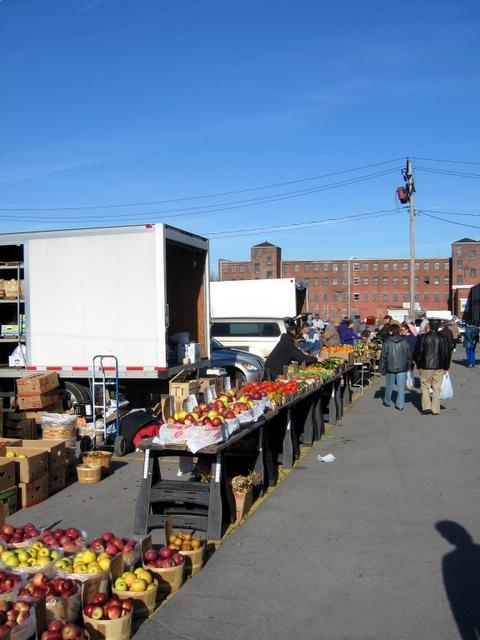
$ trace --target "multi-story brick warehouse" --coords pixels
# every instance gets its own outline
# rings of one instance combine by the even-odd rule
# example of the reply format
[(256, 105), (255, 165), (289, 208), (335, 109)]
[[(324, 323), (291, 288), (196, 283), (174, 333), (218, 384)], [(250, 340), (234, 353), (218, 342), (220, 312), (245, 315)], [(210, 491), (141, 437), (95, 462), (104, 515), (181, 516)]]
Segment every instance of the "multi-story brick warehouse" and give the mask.
[[(409, 260), (400, 258), (377, 259), (297, 260), (282, 261), (280, 247), (265, 242), (251, 247), (251, 261), (218, 260), (219, 280), (232, 280), (289, 277), (294, 277), (308, 283), (308, 310), (327, 318), (336, 318), (348, 314), (364, 319), (368, 316), (382, 317), (388, 309), (409, 308)], [(415, 259), (415, 297), (419, 310), (445, 310), (449, 308), (450, 298), (450, 257), (430, 257)]]

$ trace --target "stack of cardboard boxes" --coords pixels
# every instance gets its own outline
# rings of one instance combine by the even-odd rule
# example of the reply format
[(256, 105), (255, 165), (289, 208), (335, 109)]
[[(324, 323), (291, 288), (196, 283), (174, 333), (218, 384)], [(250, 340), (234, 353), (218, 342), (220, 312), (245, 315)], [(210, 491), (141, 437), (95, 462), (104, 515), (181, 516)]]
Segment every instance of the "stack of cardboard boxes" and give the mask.
[(61, 392), (59, 388), (59, 380), (56, 372), (44, 372), (17, 379), (17, 389), (16, 402), (19, 412), (9, 414), (2, 436), (9, 438), (28, 439), (32, 440), (40, 436), (40, 424), (42, 415), (47, 412), (63, 412), (63, 402)]
[(0, 447), (0, 502), (5, 503), (8, 515), (23, 507), (29, 507), (42, 501), (65, 487), (65, 442), (61, 440), (53, 441), (8, 439), (8, 446)]

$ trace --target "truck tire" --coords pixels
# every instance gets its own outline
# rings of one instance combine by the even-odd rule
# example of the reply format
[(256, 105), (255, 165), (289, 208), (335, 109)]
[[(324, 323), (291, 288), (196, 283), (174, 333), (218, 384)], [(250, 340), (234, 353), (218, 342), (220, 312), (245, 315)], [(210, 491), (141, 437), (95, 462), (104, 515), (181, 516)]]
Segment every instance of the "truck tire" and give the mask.
[(126, 439), (122, 436), (116, 436), (114, 443), (114, 451), (115, 455), (120, 457), (124, 456), (127, 452), (127, 443)]
[(68, 402), (71, 408), (74, 403), (91, 402), (91, 397), (89, 389), (83, 385), (69, 381), (65, 381), (64, 385)]

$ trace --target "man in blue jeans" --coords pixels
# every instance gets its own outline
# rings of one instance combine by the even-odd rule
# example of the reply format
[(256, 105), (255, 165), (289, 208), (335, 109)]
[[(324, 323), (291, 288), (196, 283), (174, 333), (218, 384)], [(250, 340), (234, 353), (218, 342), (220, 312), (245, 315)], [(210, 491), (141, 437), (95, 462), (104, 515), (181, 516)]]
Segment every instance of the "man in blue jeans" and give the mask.
[(412, 352), (407, 340), (400, 332), (400, 326), (397, 324), (390, 324), (390, 335), (383, 340), (382, 349), (379, 366), (381, 371), (385, 376), (385, 393), (383, 402), (384, 406), (390, 406), (392, 393), (395, 381), (397, 385), (397, 392), (396, 409), (403, 410), (405, 403), (405, 393), (407, 373), (410, 368), (412, 359)]
[(465, 327), (464, 340), (464, 345), (466, 353), (467, 359), (467, 367), (476, 367), (476, 362), (475, 351), (479, 338), (479, 331), (477, 326), (473, 323), (469, 324)]

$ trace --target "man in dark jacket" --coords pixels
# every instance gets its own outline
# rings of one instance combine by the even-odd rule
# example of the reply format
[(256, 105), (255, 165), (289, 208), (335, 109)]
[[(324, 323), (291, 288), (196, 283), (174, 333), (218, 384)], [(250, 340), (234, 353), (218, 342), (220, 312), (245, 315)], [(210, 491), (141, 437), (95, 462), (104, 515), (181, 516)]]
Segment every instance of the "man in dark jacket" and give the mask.
[[(440, 410), (440, 401), (439, 397), (444, 373), (447, 373), (450, 367), (451, 354), (451, 350), (446, 336), (437, 332), (441, 323), (437, 320), (432, 320), (429, 324), (425, 333), (418, 336), (414, 351), (413, 358), (420, 375), (420, 379), (422, 395), (422, 414), (429, 414), (438, 415)], [(432, 390), (432, 396), (430, 399), (430, 387)]]
[(392, 321), (392, 317), (389, 315), (385, 315), (383, 319), (384, 324), (383, 325), (381, 329), (377, 332), (376, 337), (383, 340), (383, 339), (387, 338), (390, 334), (390, 325)]
[(386, 407), (390, 406), (393, 387), (396, 381), (398, 390), (397, 392), (396, 409), (403, 410), (405, 402), (405, 392), (407, 373), (410, 367), (412, 354), (411, 350), (406, 338), (400, 334), (400, 325), (391, 323), (390, 326), (391, 335), (387, 337), (383, 340), (381, 357), (380, 358), (380, 370), (385, 376), (385, 393), (383, 402)]
[(304, 362), (309, 363), (318, 362), (317, 356), (308, 356), (295, 345), (295, 339), (298, 333), (297, 327), (293, 325), (288, 327), (287, 332), (281, 336), (280, 340), (265, 361), (265, 377), (269, 379), (273, 380), (278, 376), (283, 374), (283, 367), (293, 361), (300, 363)]

